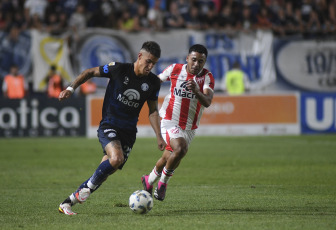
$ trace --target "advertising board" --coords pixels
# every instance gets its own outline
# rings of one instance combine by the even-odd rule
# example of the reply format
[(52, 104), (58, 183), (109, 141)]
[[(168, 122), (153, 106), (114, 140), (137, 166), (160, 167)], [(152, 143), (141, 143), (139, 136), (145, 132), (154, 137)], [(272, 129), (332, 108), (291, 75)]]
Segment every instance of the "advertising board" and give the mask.
[[(221, 95), (215, 96), (210, 107), (205, 109), (202, 117), (198, 131), (198, 135), (275, 135), (300, 134), (300, 126), (298, 110), (298, 94), (286, 94), (284, 95), (257, 95), (235, 96), (227, 96)], [(96, 97), (92, 97), (88, 99), (88, 130), (87, 135), (90, 137), (96, 136), (96, 132), (101, 118), (101, 110), (103, 102), (103, 98)], [(138, 136), (155, 136), (148, 120), (148, 109), (145, 104), (139, 116), (138, 127)], [(163, 101), (163, 97), (159, 97), (159, 109)]]
[(301, 93), (301, 129), (303, 134), (328, 133), (336, 133), (336, 94), (328, 93)]
[(81, 97), (76, 98), (72, 98), (63, 102), (59, 102), (58, 100), (44, 97), (32, 97), (20, 100), (16, 100), (0, 99), (0, 137), (29, 137), (46, 136), (44, 137), (53, 136), (81, 136), (85, 135), (85, 122), (86, 118), (85, 99)]

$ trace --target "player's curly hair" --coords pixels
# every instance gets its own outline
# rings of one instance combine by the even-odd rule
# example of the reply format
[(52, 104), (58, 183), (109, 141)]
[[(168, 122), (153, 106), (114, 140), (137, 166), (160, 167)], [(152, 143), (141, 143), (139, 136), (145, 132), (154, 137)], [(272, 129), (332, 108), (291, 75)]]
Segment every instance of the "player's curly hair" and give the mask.
[(189, 55), (192, 52), (197, 52), (201, 54), (205, 54), (206, 58), (208, 56), (208, 52), (206, 47), (200, 44), (194, 44), (196, 45), (192, 45), (189, 49)]
[(161, 49), (158, 43), (157, 43), (153, 41), (148, 41), (144, 42), (141, 49), (145, 50), (151, 54), (158, 58), (160, 58), (161, 54)]

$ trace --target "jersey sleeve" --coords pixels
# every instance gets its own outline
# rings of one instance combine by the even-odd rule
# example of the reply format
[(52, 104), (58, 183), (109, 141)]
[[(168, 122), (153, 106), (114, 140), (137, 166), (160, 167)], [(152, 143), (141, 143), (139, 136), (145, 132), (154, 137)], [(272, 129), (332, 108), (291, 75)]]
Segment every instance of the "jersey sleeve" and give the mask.
[(212, 90), (213, 92), (214, 90), (215, 83), (214, 78), (211, 72), (207, 72), (209, 73), (206, 73), (205, 77), (205, 81), (204, 84), (203, 89), (207, 89), (207, 88)]
[(101, 78), (102, 77), (111, 78), (112, 76), (112, 72), (116, 69), (118, 68), (119, 64), (120, 63), (114, 62), (110, 62), (110, 63), (103, 66), (100, 66), (99, 69)]
[(176, 64), (173, 64), (169, 66), (158, 76), (162, 82), (164, 82), (170, 80), (170, 76), (172, 72), (175, 65)]
[(155, 74), (155, 76), (154, 80), (155, 78), (153, 85), (154, 85), (154, 89), (152, 93), (149, 97), (148, 100), (150, 100), (154, 101), (158, 100), (159, 93), (161, 85), (159, 80)]

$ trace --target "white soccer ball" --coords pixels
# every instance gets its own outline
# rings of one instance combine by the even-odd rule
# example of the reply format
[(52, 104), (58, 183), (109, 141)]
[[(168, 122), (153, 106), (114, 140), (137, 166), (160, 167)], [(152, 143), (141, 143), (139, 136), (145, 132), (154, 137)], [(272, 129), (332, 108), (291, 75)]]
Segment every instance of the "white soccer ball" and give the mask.
[(133, 192), (129, 198), (129, 206), (131, 210), (135, 213), (140, 214), (144, 214), (150, 211), (153, 207), (153, 199), (151, 195), (151, 194), (144, 190), (138, 190), (134, 192)]

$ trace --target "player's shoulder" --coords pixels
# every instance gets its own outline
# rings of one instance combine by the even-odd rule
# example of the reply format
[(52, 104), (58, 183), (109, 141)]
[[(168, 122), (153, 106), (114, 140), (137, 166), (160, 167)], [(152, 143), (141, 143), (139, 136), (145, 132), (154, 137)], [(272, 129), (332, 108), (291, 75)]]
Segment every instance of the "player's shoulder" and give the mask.
[(160, 84), (160, 80), (158, 76), (155, 74), (151, 72), (150, 72), (148, 76), (149, 81), (153, 82), (154, 83)]
[(107, 65), (112, 66), (113, 66), (124, 69), (128, 69), (132, 67), (133, 63), (128, 63), (116, 62), (112, 62)]
[(131, 67), (133, 63), (129, 63), (115, 62), (113, 61), (103, 66), (109, 67), (122, 68), (129, 68)]
[(206, 76), (207, 75), (211, 77), (213, 77), (213, 75), (211, 71), (205, 68), (203, 68), (202, 75)]
[(168, 70), (172, 70), (176, 68), (182, 68), (183, 64), (177, 63), (174, 63), (170, 64), (170, 65), (166, 67), (164, 71)]

